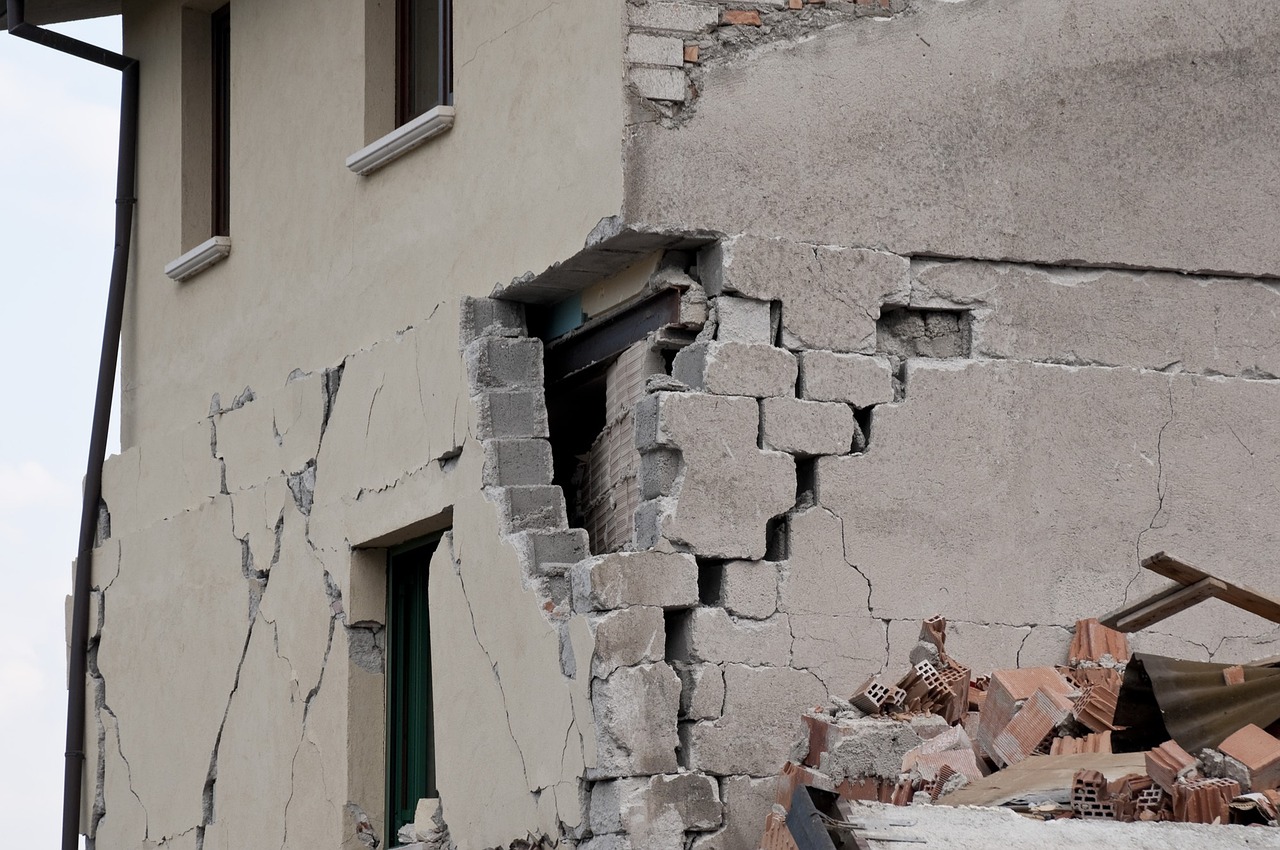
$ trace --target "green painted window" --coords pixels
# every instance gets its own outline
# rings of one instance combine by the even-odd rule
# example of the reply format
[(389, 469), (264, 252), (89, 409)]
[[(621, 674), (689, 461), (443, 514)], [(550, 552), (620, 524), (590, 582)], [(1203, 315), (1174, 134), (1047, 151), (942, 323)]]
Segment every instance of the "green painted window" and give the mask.
[(429, 564), (441, 536), (436, 534), (389, 550), (387, 574), (387, 807), (388, 819), (387, 846), (395, 846), (397, 832), (404, 825), (413, 821), (417, 802), (420, 798), (437, 797), (430, 641), (428, 578)]

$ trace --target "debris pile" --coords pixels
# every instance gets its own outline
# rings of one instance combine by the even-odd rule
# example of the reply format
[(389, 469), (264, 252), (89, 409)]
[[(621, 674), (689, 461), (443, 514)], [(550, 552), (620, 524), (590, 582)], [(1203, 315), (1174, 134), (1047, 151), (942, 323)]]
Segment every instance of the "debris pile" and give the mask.
[(1076, 818), (1124, 822), (1147, 821), (1280, 826), (1280, 658), (1236, 666), (1131, 654), (1125, 635), (1210, 596), (1229, 600), (1280, 623), (1280, 603), (1246, 588), (1237, 588), (1161, 554), (1145, 561), (1143, 566), (1176, 579), (1178, 586), (1105, 618), (1078, 621), (1064, 666), (998, 670), (979, 677), (945, 650), (945, 620), (938, 615), (925, 621), (905, 673), (896, 679), (870, 678), (850, 698), (802, 715), (807, 738), (798, 748), (804, 756), (782, 767), (774, 807), (765, 824), (762, 850), (858, 846), (867, 826), (858, 801), (907, 804), (1002, 806), (1037, 820)]

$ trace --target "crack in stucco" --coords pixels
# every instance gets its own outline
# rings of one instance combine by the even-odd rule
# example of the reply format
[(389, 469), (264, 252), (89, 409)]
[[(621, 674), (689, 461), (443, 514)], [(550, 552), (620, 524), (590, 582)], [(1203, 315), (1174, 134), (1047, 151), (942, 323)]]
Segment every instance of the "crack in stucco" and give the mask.
[(1168, 382), (1167, 393), (1169, 417), (1161, 427), (1157, 435), (1156, 454), (1156, 508), (1147, 527), (1140, 531), (1135, 539), (1134, 550), (1137, 568), (1125, 587), (1121, 605), (1128, 606), (1130, 590), (1142, 573), (1143, 569), (1141, 565), (1142, 560), (1141, 545), (1143, 537), (1150, 531), (1166, 527), (1156, 525), (1165, 509), (1165, 500), (1167, 493), (1167, 480), (1165, 475), (1163, 453), (1163, 443), (1165, 431), (1176, 419), (1173, 398), (1173, 377)]

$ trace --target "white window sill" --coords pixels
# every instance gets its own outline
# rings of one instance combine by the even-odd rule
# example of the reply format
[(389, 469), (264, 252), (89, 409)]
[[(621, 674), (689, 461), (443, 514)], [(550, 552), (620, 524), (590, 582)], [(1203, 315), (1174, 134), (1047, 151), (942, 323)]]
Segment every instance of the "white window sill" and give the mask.
[(403, 155), (424, 142), (448, 130), (454, 124), (455, 110), (454, 106), (440, 105), (387, 134), (348, 157), (346, 161), (347, 168), (361, 175), (368, 175)]
[(231, 238), (227, 236), (214, 236), (167, 264), (164, 269), (165, 275), (176, 281), (183, 281), (201, 272), (225, 258), (231, 251)]

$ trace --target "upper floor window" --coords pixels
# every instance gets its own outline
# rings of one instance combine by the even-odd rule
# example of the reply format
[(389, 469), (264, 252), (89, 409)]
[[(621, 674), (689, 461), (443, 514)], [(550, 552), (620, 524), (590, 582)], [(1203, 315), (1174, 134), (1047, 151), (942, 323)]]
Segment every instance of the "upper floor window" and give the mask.
[(210, 41), (211, 63), (211, 134), (212, 164), (211, 185), (212, 207), (212, 236), (230, 236), (230, 96), (231, 74), (230, 51), (230, 7), (228, 3), (212, 13)]
[(452, 62), (452, 0), (397, 0), (396, 21), (396, 125), (401, 126), (436, 107), (453, 105)]

